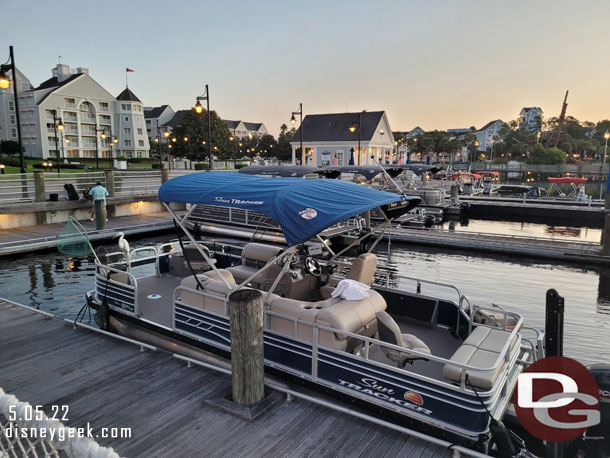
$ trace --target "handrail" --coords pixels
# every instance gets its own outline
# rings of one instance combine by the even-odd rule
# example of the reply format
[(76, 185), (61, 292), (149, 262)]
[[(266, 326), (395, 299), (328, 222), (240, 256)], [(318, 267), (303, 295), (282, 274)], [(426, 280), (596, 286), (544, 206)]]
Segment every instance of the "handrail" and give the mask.
[[(138, 299), (138, 283), (136, 278), (129, 272), (114, 268), (113, 267), (96, 262), (96, 276), (99, 276), (103, 281), (107, 281), (126, 286), (133, 289), (134, 293), (134, 310), (133, 314), (138, 317), (141, 316), (139, 308)], [(99, 271), (99, 269), (107, 269), (112, 272), (126, 274), (133, 283), (133, 285), (121, 283), (117, 282), (110, 277), (109, 279), (103, 275)], [(125, 309), (124, 312), (128, 312)], [(96, 288), (97, 290), (97, 283)]]

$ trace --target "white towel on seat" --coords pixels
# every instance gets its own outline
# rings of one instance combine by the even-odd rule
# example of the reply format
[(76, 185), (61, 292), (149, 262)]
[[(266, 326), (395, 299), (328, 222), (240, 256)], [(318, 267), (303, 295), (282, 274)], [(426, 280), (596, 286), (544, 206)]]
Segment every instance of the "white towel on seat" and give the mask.
[(349, 279), (345, 279), (340, 281), (331, 294), (332, 297), (340, 297), (347, 300), (358, 300), (369, 297), (368, 290), (371, 288), (367, 285), (357, 281)]

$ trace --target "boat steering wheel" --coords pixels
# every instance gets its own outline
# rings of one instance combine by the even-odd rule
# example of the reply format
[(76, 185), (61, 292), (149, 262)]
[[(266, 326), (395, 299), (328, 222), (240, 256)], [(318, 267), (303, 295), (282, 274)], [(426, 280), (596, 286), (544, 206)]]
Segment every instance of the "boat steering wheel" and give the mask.
[(321, 271), (322, 271), (321, 267), (318, 261), (314, 258), (310, 256), (307, 256), (304, 263), (305, 268), (307, 272), (313, 276), (318, 277), (321, 275)]

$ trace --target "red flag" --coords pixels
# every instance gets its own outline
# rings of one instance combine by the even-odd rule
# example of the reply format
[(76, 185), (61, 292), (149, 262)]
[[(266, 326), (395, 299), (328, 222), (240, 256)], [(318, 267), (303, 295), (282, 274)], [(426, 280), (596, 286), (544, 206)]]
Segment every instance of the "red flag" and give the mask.
[(135, 71), (129, 68), (126, 68), (126, 72), (133, 72)]

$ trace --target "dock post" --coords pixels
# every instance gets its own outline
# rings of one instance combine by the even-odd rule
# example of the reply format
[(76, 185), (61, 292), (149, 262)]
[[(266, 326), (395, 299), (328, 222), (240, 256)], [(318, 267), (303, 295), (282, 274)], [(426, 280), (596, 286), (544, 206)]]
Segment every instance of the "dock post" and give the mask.
[(105, 200), (99, 199), (94, 202), (95, 206), (95, 214), (96, 230), (102, 230), (106, 228), (106, 220), (107, 218)]
[(46, 196), (44, 176), (44, 172), (38, 171), (34, 171), (35, 200), (37, 202), (46, 202)]
[(363, 217), (364, 221), (365, 227), (370, 228), (371, 226), (371, 214), (370, 210), (367, 211), (362, 213), (360, 216)]
[(450, 189), (450, 195), (451, 203), (452, 205), (457, 204), (458, 196), (458, 186), (456, 183), (452, 183)]
[[(115, 174), (114, 170), (104, 170), (105, 180), (105, 186), (109, 194), (109, 197), (115, 197)], [(116, 216), (116, 207), (113, 205), (106, 207), (106, 212), (112, 217)]]
[(601, 242), (602, 248), (601, 253), (606, 256), (610, 256), (610, 210), (606, 210), (604, 226), (602, 234), (602, 238)]
[(264, 358), (263, 335), (263, 307), (262, 294), (259, 290), (243, 289), (232, 293), (229, 297), (230, 319), (231, 351), (232, 386), (232, 401), (244, 406), (251, 406), (264, 399)]
[(546, 306), (545, 329), (545, 357), (558, 356), (563, 356), (563, 340), (564, 318), (564, 298), (554, 289), (549, 289), (546, 294)]
[(169, 170), (165, 168), (164, 168), (162, 169), (161, 170), (161, 182), (164, 183), (169, 180)]

